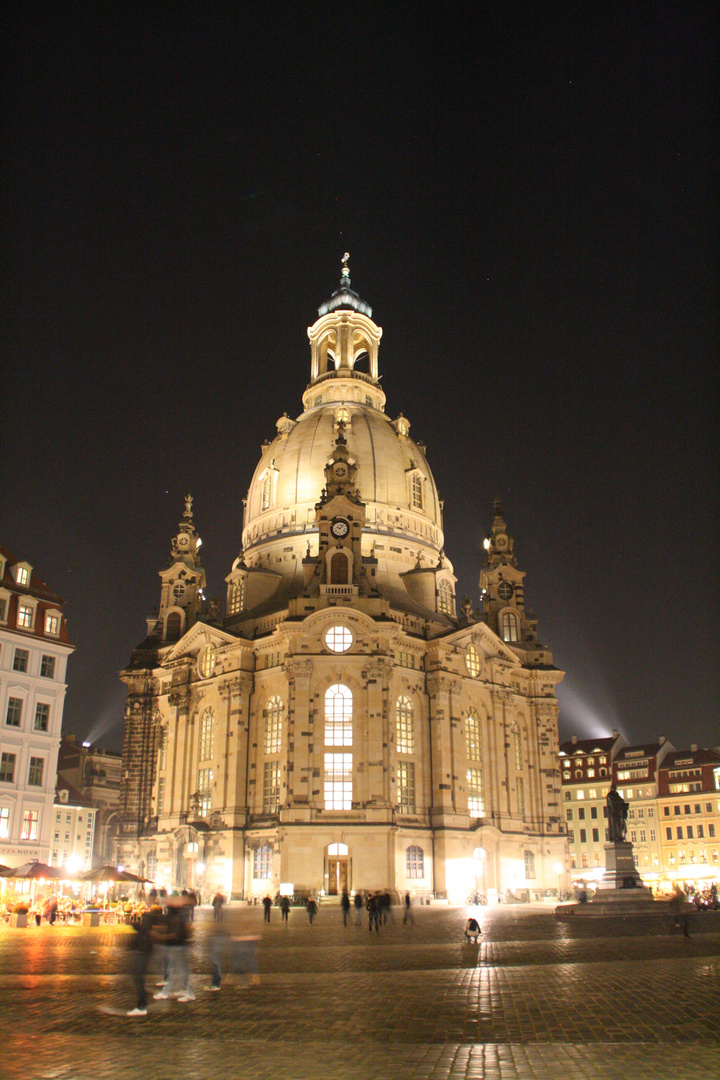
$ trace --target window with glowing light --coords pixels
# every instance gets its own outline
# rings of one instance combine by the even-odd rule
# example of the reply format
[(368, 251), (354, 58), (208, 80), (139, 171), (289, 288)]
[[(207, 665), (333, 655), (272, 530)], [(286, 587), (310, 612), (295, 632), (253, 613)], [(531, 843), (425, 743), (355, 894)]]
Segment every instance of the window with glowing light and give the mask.
[(510, 643), (519, 641), (517, 618), (513, 612), (505, 611), (501, 617), (501, 636), (504, 641)]
[(264, 880), (270, 879), (271, 875), (272, 861), (272, 848), (268, 845), (264, 845), (254, 850), (253, 878)]
[(60, 618), (56, 615), (47, 614), (45, 618), (45, 633), (57, 636), (59, 634), (60, 626)]
[(451, 584), (446, 579), (440, 582), (438, 589), (438, 611), (443, 614), (454, 615), (455, 602), (453, 590)]
[(277, 474), (275, 469), (271, 466), (266, 471), (263, 477), (262, 486), (261, 509), (264, 510), (271, 508), (274, 504), (275, 494), (275, 479)]
[(483, 775), (481, 770), (477, 768), (472, 768), (467, 770), (468, 798), (468, 812), (470, 816), (479, 817), (483, 816)]
[(524, 855), (525, 877), (526, 880), (533, 880), (535, 877), (535, 856), (533, 852), (525, 850)]
[(327, 689), (325, 696), (325, 744), (329, 746), (352, 746), (353, 739), (352, 720), (353, 700), (352, 693), (347, 686), (340, 684), (334, 684)]
[(468, 672), (471, 677), (477, 678), (481, 670), (481, 660), (477, 648), (471, 644), (467, 649), (465, 655), (465, 661)]
[(21, 603), (18, 607), (17, 623), (18, 627), (28, 629), (32, 628), (34, 619), (34, 608), (33, 606)]
[(208, 644), (201, 652), (199, 660), (199, 672), (202, 678), (209, 678), (214, 674), (217, 662), (217, 652), (215, 648), (212, 644)]
[(324, 804), (326, 810), (348, 810), (352, 808), (352, 755), (344, 753), (326, 753), (324, 757), (325, 770), (324, 789)]
[(228, 614), (236, 614), (241, 612), (244, 608), (245, 582), (243, 578), (230, 584), (228, 592)]
[(346, 626), (338, 625), (332, 625), (326, 632), (324, 636), (324, 641), (327, 648), (334, 653), (343, 653), (349, 650), (353, 641), (352, 633)]
[(424, 853), (422, 848), (417, 845), (411, 845), (406, 850), (406, 877), (409, 879), (420, 879), (424, 878)]
[(413, 762), (400, 761), (397, 766), (398, 808), (400, 813), (409, 814), (415, 813), (415, 767)]
[(9, 828), (10, 812), (8, 807), (0, 807), (0, 838), (5, 839), (9, 837)]
[(38, 811), (26, 810), (23, 815), (20, 840), (36, 840), (38, 832)]
[(30, 577), (29, 570), (25, 567), (18, 566), (16, 570), (16, 582), (22, 586), (28, 586)]
[(263, 780), (263, 813), (268, 814), (274, 814), (279, 810), (280, 802), (280, 762), (276, 760), (264, 763)]
[(411, 754), (415, 753), (414, 738), (413, 711), (413, 703), (405, 696), (399, 696), (396, 705), (396, 736), (398, 753)]
[(211, 803), (213, 772), (211, 768), (199, 768), (197, 776), (197, 793), (199, 801), (198, 812), (198, 816), (203, 818), (209, 815), (211, 807)]
[(478, 713), (471, 707), (465, 719), (466, 752), (468, 760), (473, 761), (482, 761), (481, 722)]
[(518, 771), (522, 768), (522, 751), (521, 734), (517, 722), (514, 721), (511, 728), (514, 757), (514, 762), (515, 770)]
[(264, 754), (271, 754), (279, 753), (281, 748), (283, 708), (283, 703), (280, 697), (276, 695), (270, 698), (264, 711)]
[(423, 509), (423, 483), (421, 475), (417, 472), (412, 475), (411, 482), (411, 504), (413, 508)]
[(214, 756), (214, 714), (212, 708), (207, 708), (201, 716), (198, 749), (198, 761), (202, 762), (212, 760)]

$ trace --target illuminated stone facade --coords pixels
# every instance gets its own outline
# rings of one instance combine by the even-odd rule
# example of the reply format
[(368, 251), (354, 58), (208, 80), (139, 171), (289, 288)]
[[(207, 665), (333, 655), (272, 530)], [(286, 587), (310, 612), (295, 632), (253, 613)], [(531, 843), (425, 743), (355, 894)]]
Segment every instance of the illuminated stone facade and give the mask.
[(190, 500), (162, 578), (160, 609), (122, 676), (128, 688), (123, 758), (124, 786), (117, 858), (162, 884), (223, 891), (235, 897), (262, 896), (289, 882), (299, 892), (389, 888), (459, 901), (476, 887), (487, 893), (555, 890), (566, 859), (565, 821), (560, 799), (556, 686), (562, 677), (525, 614), (523, 584), (500, 506), (496, 507), (480, 582), (484, 614), (456, 602), (454, 569), (444, 553), (442, 506), (422, 442), (413, 440), (406, 417), (388, 418), (377, 367), (381, 330), (351, 286), (345, 266), (340, 286), (310, 329), (311, 377), (298, 418), (280, 417), (275, 436), (265, 444), (246, 499), (241, 550), (227, 578), (226, 613), (201, 609), (204, 578)]

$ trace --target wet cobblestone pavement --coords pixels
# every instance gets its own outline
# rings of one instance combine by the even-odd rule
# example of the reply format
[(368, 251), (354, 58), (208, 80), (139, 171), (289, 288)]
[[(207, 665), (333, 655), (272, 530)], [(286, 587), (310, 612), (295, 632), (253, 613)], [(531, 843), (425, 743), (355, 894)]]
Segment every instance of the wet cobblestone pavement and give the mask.
[[(415, 924), (404, 926), (398, 917), (376, 934), (342, 922), (340, 909), (323, 907), (313, 927), (303, 910), (293, 910), (287, 927), (274, 909), (270, 926), (263, 925), (261, 908), (226, 909), (224, 929), (236, 934), (259, 933), (260, 986), (252, 987), (242, 975), (227, 976), (219, 993), (204, 993), (210, 981), (207, 947), (212, 924), (210, 911), (197, 912), (192, 959), (195, 1002), (150, 1001), (147, 1018), (127, 1018), (135, 1000), (127, 969), (130, 955), (121, 945), (133, 931), (123, 927), (0, 927), (0, 1080), (118, 1080), (143, 1075), (153, 1080), (331, 1080), (557, 1080), (626, 1080), (646, 1077), (691, 1080), (720, 1077), (720, 912), (694, 917), (688, 939), (665, 917), (560, 920), (541, 907), (480, 909), (484, 933), (477, 947), (462, 942), (465, 908), (414, 908)], [(156, 965), (147, 981), (151, 994), (158, 977)]]

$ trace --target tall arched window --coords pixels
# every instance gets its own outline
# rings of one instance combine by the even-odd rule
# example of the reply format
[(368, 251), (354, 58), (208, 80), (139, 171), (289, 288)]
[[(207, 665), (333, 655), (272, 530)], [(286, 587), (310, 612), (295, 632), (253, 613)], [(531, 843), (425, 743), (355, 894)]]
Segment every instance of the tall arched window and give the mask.
[(264, 711), (264, 754), (270, 754), (279, 753), (281, 748), (283, 703), (280, 697), (276, 695), (270, 698)]
[(415, 754), (414, 740), (413, 705), (409, 698), (400, 695), (396, 704), (396, 736), (398, 753), (409, 754)]
[(440, 582), (438, 589), (438, 611), (445, 614), (454, 615), (454, 596), (451, 583), (447, 579)]
[(165, 638), (168, 641), (176, 641), (180, 639), (182, 624), (182, 617), (180, 613), (176, 612), (172, 612), (167, 616)]
[(212, 708), (207, 708), (203, 713), (200, 721), (198, 749), (198, 760), (203, 762), (212, 760), (214, 756), (214, 716)]
[(353, 702), (352, 693), (348, 687), (341, 684), (334, 684), (327, 689), (325, 696), (325, 744), (329, 746), (352, 746), (352, 710)]
[(507, 642), (516, 642), (519, 640), (517, 618), (515, 612), (507, 611), (501, 615), (501, 635), (503, 640)]
[(416, 879), (424, 877), (424, 853), (422, 848), (417, 845), (411, 845), (406, 850), (406, 875), (408, 879)]
[(412, 475), (411, 482), (411, 503), (412, 507), (422, 509), (423, 507), (423, 484), (421, 475), (417, 472)]
[(330, 584), (337, 585), (348, 584), (349, 572), (349, 563), (347, 555), (342, 551), (336, 551), (332, 556), (330, 562)]

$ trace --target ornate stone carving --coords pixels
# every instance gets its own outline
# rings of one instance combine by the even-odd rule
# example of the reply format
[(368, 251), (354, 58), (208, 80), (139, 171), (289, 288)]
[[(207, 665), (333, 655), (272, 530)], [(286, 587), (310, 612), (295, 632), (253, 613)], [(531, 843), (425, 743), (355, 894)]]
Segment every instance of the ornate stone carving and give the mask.
[(313, 667), (311, 660), (290, 657), (284, 660), (282, 667), (286, 675), (289, 680), (309, 679), (311, 675)]
[(189, 690), (182, 688), (171, 692), (169, 696), (169, 700), (171, 707), (187, 712), (190, 704), (190, 694)]

